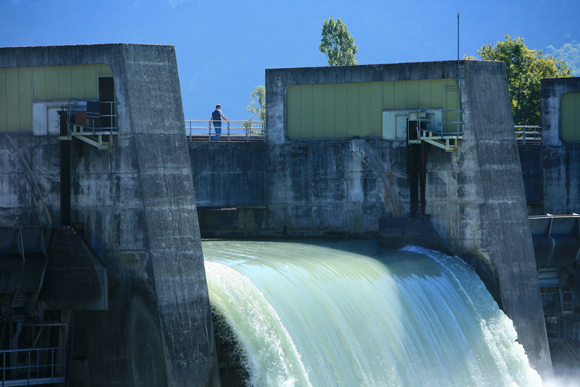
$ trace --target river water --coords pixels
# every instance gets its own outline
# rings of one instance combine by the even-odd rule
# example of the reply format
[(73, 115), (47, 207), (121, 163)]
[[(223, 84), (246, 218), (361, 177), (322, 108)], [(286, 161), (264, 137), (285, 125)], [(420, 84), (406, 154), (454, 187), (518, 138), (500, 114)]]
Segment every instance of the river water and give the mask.
[(510, 319), (501, 311), (475, 272), (460, 259), (413, 247), (398, 251), (382, 248), (378, 241), (298, 241), (286, 242), (204, 241), (203, 246), (210, 301), (217, 320), (216, 332), (229, 335), (243, 364), (248, 386), (312, 386), (316, 387), (411, 386), (490, 386), (529, 387), (542, 385), (540, 377), (530, 366)]

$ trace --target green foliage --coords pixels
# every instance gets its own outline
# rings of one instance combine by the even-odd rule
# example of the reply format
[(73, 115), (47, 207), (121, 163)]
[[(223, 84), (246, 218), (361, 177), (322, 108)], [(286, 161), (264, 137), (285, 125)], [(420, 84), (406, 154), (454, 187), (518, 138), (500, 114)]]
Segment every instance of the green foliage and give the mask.
[(265, 110), (266, 102), (266, 96), (265, 87), (260, 85), (253, 91), (250, 97), (252, 103), (246, 107), (247, 111), (253, 114), (253, 119), (266, 122), (266, 108)]
[(246, 107), (248, 112), (252, 113), (253, 117), (243, 123), (243, 126), (247, 129), (252, 127), (254, 120), (259, 121), (263, 121), (263, 128), (265, 128), (266, 122), (266, 94), (265, 87), (260, 85), (253, 91), (250, 97), (252, 103)]
[[(519, 125), (540, 125), (541, 83), (541, 78), (566, 77), (571, 76), (571, 69), (563, 60), (552, 55), (544, 56), (541, 50), (530, 50), (525, 46), (523, 37), (512, 39), (509, 35), (505, 35), (505, 40), (492, 47), (491, 44), (484, 45), (478, 52), (482, 60), (495, 60), (505, 62), (509, 89), (512, 105), (514, 124)], [(465, 59), (472, 59), (470, 56)]]
[(320, 52), (324, 53), (330, 66), (356, 65), (357, 63), (355, 56), (357, 52), (357, 48), (354, 43), (354, 39), (348, 31), (346, 26), (339, 17), (335, 22), (331, 15), (330, 18), (324, 21), (322, 28), (322, 39), (319, 48)]
[(574, 41), (571, 43), (565, 43), (561, 48), (557, 49), (553, 46), (549, 46), (548, 49), (552, 50), (552, 55), (560, 58), (568, 64), (571, 68), (574, 76), (580, 77), (580, 43)]

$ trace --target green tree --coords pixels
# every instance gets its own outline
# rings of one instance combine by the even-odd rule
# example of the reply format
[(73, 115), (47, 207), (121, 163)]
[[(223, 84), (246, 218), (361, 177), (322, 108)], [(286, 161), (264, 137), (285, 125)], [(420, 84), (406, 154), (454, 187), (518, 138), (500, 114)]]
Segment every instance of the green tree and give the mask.
[(260, 85), (253, 91), (250, 97), (252, 103), (246, 107), (248, 112), (252, 113), (252, 118), (244, 122), (243, 125), (246, 129), (251, 128), (254, 120), (263, 122), (262, 128), (265, 128), (266, 122), (266, 94), (265, 87)]
[(561, 48), (557, 49), (550, 45), (547, 49), (552, 50), (552, 55), (560, 58), (566, 62), (571, 68), (574, 76), (580, 77), (580, 43), (574, 41), (570, 43), (565, 43)]
[(357, 52), (357, 48), (354, 43), (354, 39), (350, 34), (342, 20), (338, 18), (335, 23), (331, 15), (329, 19), (324, 21), (322, 28), (322, 39), (319, 48), (320, 52), (324, 53), (330, 66), (356, 65), (357, 63), (355, 56)]
[[(540, 125), (541, 83), (541, 78), (562, 77), (571, 77), (571, 69), (563, 60), (552, 55), (544, 56), (541, 50), (530, 50), (525, 46), (523, 37), (512, 39), (509, 35), (505, 35), (505, 41), (497, 42), (495, 46), (488, 44), (484, 45), (478, 52), (482, 60), (493, 60), (505, 62), (507, 74), (509, 91), (512, 105), (514, 124), (519, 125)], [(464, 59), (475, 59), (472, 57), (465, 57)]]

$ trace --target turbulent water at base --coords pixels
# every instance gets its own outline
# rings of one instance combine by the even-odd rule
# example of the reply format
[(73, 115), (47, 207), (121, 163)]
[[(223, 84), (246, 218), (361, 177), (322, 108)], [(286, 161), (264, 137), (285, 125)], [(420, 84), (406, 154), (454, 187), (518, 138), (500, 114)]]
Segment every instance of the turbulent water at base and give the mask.
[(249, 386), (359, 387), (366, 386), (493, 386), (526, 387), (542, 385), (540, 377), (529, 365), (522, 346), (518, 344), (512, 322), (499, 308), (474, 271), (460, 260), (415, 247), (397, 251), (382, 248), (376, 241), (339, 241), (267, 242), (205, 241), (203, 245), (210, 300), (213, 309), (231, 329), (249, 375)]

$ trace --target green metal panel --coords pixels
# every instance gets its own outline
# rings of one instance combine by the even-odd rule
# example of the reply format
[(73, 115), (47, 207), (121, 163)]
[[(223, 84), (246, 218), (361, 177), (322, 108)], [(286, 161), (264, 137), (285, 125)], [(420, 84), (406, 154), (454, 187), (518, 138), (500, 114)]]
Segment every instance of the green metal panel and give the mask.
[(370, 82), (370, 106), (369, 104), (370, 111), (370, 122), (371, 136), (379, 138), (382, 136), (382, 108), (383, 104), (382, 97), (382, 90), (383, 82)]
[(395, 83), (395, 100), (394, 109), (406, 109), (407, 107), (407, 81), (398, 81), (393, 83)]
[(7, 131), (7, 91), (6, 74), (6, 70), (0, 67), (0, 131)]
[(19, 77), (18, 72), (18, 68), (7, 68), (6, 71), (7, 102), (7, 131), (14, 131), (19, 130), (19, 123), (20, 119), (19, 114), (20, 109), (19, 106), (20, 99), (19, 94), (19, 88), (18, 83)]
[(300, 135), (301, 138), (313, 138), (314, 133), (313, 122), (313, 109), (314, 111), (312, 93), (313, 85), (304, 85), (301, 89), (301, 115), (302, 125)]
[[(457, 83), (452, 79), (428, 80), (347, 83), (337, 84), (294, 85), (287, 88), (287, 134), (290, 139), (327, 138), (351, 138), (355, 136), (382, 138), (382, 128), (383, 110), (409, 110), (418, 109), (422, 107), (440, 109), (459, 110)], [(459, 121), (461, 117), (455, 112), (445, 114), (445, 120)], [(446, 131), (456, 131), (456, 124), (446, 125)]]
[(370, 137), (372, 133), (371, 130), (371, 108), (370, 110), (371, 102), (371, 89), (370, 82), (359, 83), (359, 103), (358, 107), (359, 115), (359, 119), (357, 125), (354, 126), (354, 130), (355, 129), (359, 128), (351, 135), (355, 136), (366, 137)]
[(395, 82), (384, 82), (383, 85), (383, 109), (386, 110), (390, 110), (395, 109)]
[(34, 67), (33, 70), (33, 100), (46, 100), (46, 67)]
[(418, 105), (422, 107), (431, 107), (431, 81), (429, 80), (420, 80), (422, 81), (418, 81)]
[(347, 88), (346, 84), (336, 84), (336, 102), (337, 106), (336, 111), (336, 129), (335, 134), (336, 138), (345, 138), (348, 136), (347, 127)]
[(18, 129), (21, 131), (29, 131), (32, 127), (32, 72), (30, 68), (19, 68), (18, 73), (19, 77), (18, 81), (19, 93), (19, 125)]
[(101, 64), (99, 65), (98, 66), (98, 75), (101, 76), (111, 76), (113, 75), (112, 70), (109, 65)]
[(67, 100), (72, 98), (72, 79), (71, 66), (60, 66), (56, 69), (58, 69), (58, 99), (63, 100)]
[(324, 138), (324, 114), (323, 116), (325, 102), (324, 97), (324, 87), (312, 87), (313, 109), (313, 115), (312, 122), (313, 126), (312, 137), (315, 138)]
[(59, 74), (58, 67), (45, 67), (45, 74), (46, 72), (45, 83), (46, 81), (45, 88), (46, 92), (45, 97), (46, 100), (55, 100), (59, 99)]
[(419, 81), (408, 81), (406, 82), (407, 90), (406, 107), (421, 107), (419, 103)]
[(286, 93), (287, 101), (287, 120), (288, 126), (294, 130), (292, 133), (289, 130), (288, 135), (292, 138), (299, 138), (300, 133), (296, 132), (301, 129), (301, 119), (300, 108), (301, 104), (300, 99), (300, 86), (292, 86), (287, 89)]
[[(457, 87), (445, 87), (445, 105), (444, 109), (449, 111), (444, 114), (443, 122), (460, 122), (461, 115), (455, 110), (459, 110), (459, 106), (458, 93)], [(444, 132), (456, 132), (458, 129), (458, 124), (444, 124)]]
[(87, 99), (98, 99), (98, 79), (99, 75), (111, 76), (112, 70), (108, 65), (95, 65), (60, 66), (17, 68), (0, 68), (0, 131), (32, 131), (32, 101), (68, 100), (72, 98)]
[(443, 108), (444, 90), (443, 80), (430, 80), (430, 103), (429, 107), (434, 108)]
[(84, 99), (85, 97), (85, 71), (84, 66), (71, 66), (71, 98)]
[(359, 109), (359, 83), (347, 83), (347, 132), (346, 137), (350, 138), (357, 134), (359, 129), (360, 116)]
[(332, 138), (336, 137), (337, 106), (336, 105), (336, 85), (332, 84), (323, 84), (324, 100), (323, 121), (324, 129), (323, 134), (323, 138)]
[(561, 123), (561, 136), (563, 141), (572, 142), (580, 142), (580, 93), (564, 93), (561, 98)]
[[(85, 68), (84, 86), (85, 96), (86, 99), (98, 99), (98, 72), (99, 66), (96, 65), (86, 65)], [(104, 66), (110, 69), (109, 66), (103, 65), (99, 65)]]

